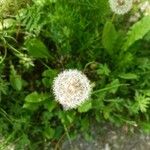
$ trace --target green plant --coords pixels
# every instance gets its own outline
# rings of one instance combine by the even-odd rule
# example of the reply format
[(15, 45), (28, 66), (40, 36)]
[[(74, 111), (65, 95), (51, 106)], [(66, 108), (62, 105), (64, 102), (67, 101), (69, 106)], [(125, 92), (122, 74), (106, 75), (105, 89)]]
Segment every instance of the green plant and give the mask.
[[(150, 91), (150, 44), (150, 27), (149, 29), (150, 16), (143, 17), (142, 19), (132, 25), (128, 21), (131, 12), (123, 16), (114, 15), (111, 11), (107, 0), (40, 0), (34, 0), (23, 4), (16, 0), (15, 7), (17, 11), (13, 10), (0, 16), (0, 134), (5, 140), (0, 149), (5, 149), (10, 142), (14, 143), (16, 150), (25, 149), (43, 149), (48, 144), (58, 150), (62, 141), (66, 136), (71, 143), (71, 139), (76, 137), (78, 133), (82, 133), (86, 139), (90, 138), (90, 125), (94, 122), (100, 123), (109, 121), (116, 125), (121, 126), (125, 124), (129, 127), (137, 127), (148, 132), (150, 131), (150, 113), (149, 109)], [(93, 89), (90, 99), (76, 109), (64, 111), (61, 106), (54, 100), (54, 96), (52, 88), (53, 81), (57, 74), (66, 69), (77, 69), (83, 71), (91, 81)]]

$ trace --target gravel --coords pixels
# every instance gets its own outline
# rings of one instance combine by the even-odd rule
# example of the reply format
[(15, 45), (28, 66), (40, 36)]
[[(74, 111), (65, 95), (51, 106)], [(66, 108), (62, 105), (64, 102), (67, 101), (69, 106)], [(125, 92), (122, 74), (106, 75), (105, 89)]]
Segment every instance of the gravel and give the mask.
[(71, 146), (66, 138), (62, 144), (62, 145), (61, 149), (64, 150), (150, 150), (150, 135), (142, 133), (143, 132), (137, 131), (132, 130), (128, 131), (129, 129), (125, 126), (121, 128), (118, 128), (113, 126), (109, 124), (109, 125), (104, 124), (101, 126), (97, 125), (91, 128), (91, 132), (92, 138), (91, 140), (86, 140), (83, 136), (82, 134), (78, 135), (76, 139), (71, 141)]

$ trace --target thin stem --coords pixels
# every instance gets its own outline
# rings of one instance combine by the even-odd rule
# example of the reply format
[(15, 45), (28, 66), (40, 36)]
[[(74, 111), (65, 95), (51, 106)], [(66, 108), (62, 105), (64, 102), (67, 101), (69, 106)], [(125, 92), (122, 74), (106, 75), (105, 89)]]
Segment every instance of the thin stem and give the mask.
[(104, 88), (99, 90), (93, 91), (92, 95), (93, 94), (94, 95), (101, 92), (110, 90), (111, 89), (122, 86), (128, 85), (130, 84), (120, 84), (113, 86)]
[[(0, 104), (2, 100), (2, 93), (0, 89)], [(0, 73), (0, 82), (2, 80), (1, 75)]]
[(5, 119), (8, 120), (12, 125), (13, 123), (13, 121), (12, 120), (5, 111), (5, 109), (4, 111), (1, 107), (0, 110), (0, 114), (4, 116), (3, 117), (7, 118)]
[(63, 138), (65, 137), (66, 133), (66, 131), (60, 138), (56, 144), (54, 150), (58, 150), (59, 149), (59, 145)]
[(21, 54), (21, 52), (20, 52), (9, 44), (7, 42), (7, 46), (15, 52)]
[(12, 134), (7, 137), (7, 139), (5, 139), (5, 142), (4, 140), (2, 145), (0, 145), (0, 150), (6, 150), (7, 145), (14, 135), (15, 133), (14, 131)]
[(7, 49), (5, 44), (4, 46), (4, 51), (5, 49), (4, 55), (0, 62), (0, 64), (4, 61), (7, 55)]
[(47, 69), (51, 69), (46, 63), (41, 60), (40, 61)]
[(65, 124), (63, 123), (64, 128), (68, 139), (69, 141), (69, 143), (71, 147), (72, 150), (73, 148), (73, 147), (69, 133), (67, 128)]
[(20, 52), (12, 46), (6, 41), (4, 37), (0, 38), (3, 40), (5, 47), (6, 48), (7, 47), (16, 52), (17, 53), (21, 54), (21, 52)]
[(115, 19), (115, 15), (116, 17), (115, 13), (114, 13), (111, 19), (111, 21), (112, 23)]

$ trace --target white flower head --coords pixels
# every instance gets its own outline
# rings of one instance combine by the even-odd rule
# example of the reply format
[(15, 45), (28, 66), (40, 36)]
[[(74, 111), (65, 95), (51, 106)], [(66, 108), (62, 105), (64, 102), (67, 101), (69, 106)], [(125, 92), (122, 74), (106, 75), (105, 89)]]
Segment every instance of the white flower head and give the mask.
[(90, 96), (91, 90), (90, 82), (86, 76), (80, 71), (72, 69), (68, 70), (66, 70), (59, 74), (58, 75), (54, 80), (53, 86), (53, 90), (55, 97), (55, 98), (63, 107), (66, 110), (78, 107), (80, 105), (87, 100), (88, 100), (89, 96)]
[(126, 13), (131, 10), (132, 6), (133, 0), (109, 0), (110, 7), (114, 13), (121, 15), (125, 14)]
[(141, 3), (140, 3), (139, 7), (141, 12), (145, 15), (143, 16), (147, 16), (150, 15), (150, 1), (145, 1)]

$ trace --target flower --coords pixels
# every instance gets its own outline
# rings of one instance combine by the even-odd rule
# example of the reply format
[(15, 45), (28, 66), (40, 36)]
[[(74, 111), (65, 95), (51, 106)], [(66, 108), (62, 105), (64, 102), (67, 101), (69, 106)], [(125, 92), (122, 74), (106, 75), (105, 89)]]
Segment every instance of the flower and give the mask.
[(129, 12), (132, 7), (133, 0), (109, 0), (110, 7), (114, 13), (121, 15), (122, 15), (128, 12), (128, 10)]
[(53, 86), (53, 90), (55, 97), (56, 101), (58, 101), (63, 107), (66, 110), (78, 107), (80, 105), (88, 99), (90, 95), (91, 91), (90, 81), (88, 79), (82, 72), (77, 70), (71, 69), (67, 70), (66, 70), (59, 74), (58, 75), (54, 80)]
[(147, 16), (150, 15), (150, 2), (148, 1), (146, 1), (139, 4), (140, 11), (145, 15), (143, 16)]

